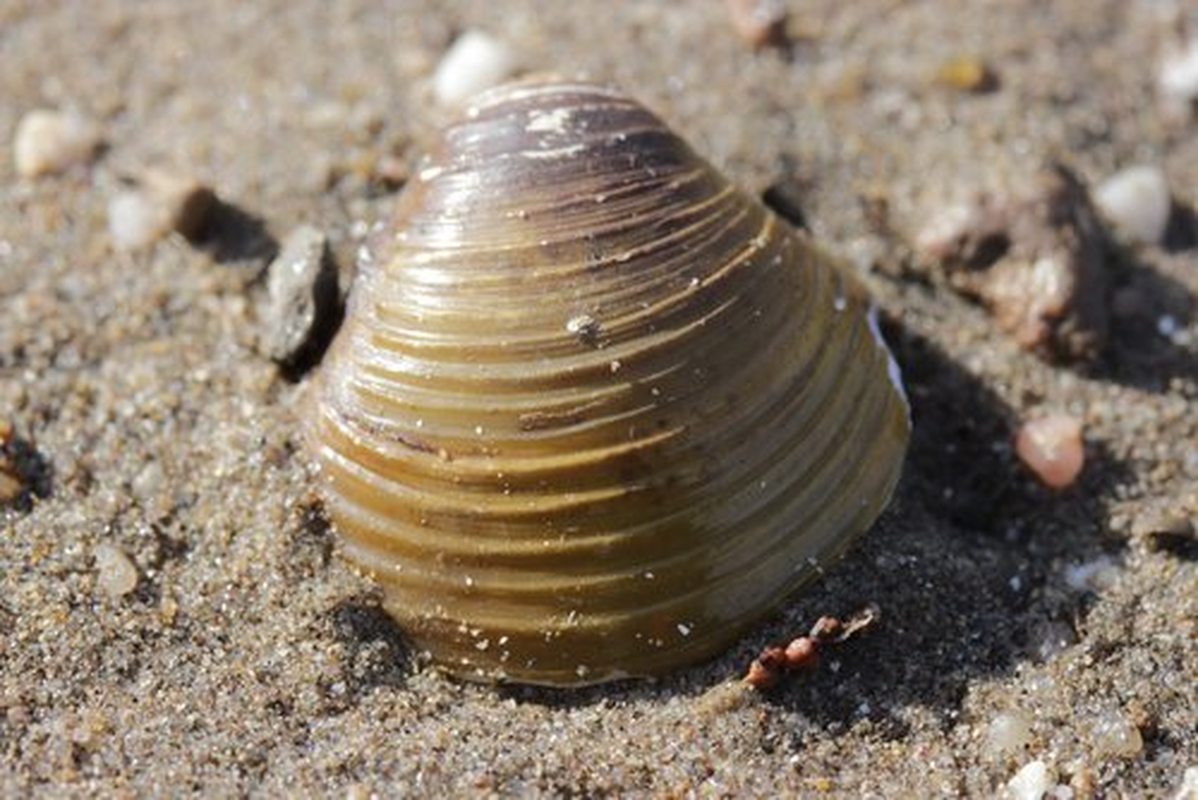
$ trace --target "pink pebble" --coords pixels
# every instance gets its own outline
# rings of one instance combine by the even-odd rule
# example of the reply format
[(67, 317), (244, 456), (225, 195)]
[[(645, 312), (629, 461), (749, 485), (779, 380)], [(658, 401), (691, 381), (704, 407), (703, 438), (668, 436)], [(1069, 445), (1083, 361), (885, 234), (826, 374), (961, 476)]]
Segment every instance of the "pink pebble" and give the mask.
[(1054, 414), (1025, 423), (1016, 436), (1015, 449), (1020, 460), (1047, 486), (1054, 489), (1063, 489), (1071, 485), (1076, 479), (1084, 466), (1084, 448), (1082, 440), (1082, 427), (1079, 420), (1064, 414)]

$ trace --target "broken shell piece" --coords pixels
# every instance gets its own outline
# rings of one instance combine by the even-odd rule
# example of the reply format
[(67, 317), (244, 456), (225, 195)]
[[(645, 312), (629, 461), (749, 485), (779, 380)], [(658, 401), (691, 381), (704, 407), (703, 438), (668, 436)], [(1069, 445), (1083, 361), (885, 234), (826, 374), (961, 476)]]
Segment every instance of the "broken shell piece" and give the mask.
[(916, 250), (943, 268), (951, 285), (962, 293), (979, 299), (992, 311), (997, 326), (1026, 349), (1052, 362), (1092, 358), (1100, 353), (1107, 340), (1109, 324), (1109, 238), (1083, 184), (1068, 170), (1057, 164), (1040, 175), (1030, 190), (1007, 196), (982, 195), (972, 203), (950, 206), (934, 217), (915, 237)]

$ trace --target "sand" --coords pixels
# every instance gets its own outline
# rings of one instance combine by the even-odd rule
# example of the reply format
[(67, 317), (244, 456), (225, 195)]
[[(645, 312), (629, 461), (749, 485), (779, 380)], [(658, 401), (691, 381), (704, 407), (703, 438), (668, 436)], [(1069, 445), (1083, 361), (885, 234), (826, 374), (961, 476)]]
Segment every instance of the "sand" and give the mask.
[[(732, 33), (720, 3), (261, 2), (159, 3), (6, 1), (0, 7), (0, 418), (11, 423), (26, 496), (0, 508), (0, 796), (293, 795), (994, 796), (1021, 766), (1039, 760), (1072, 797), (1171, 797), (1198, 759), (1195, 621), (1198, 599), (1193, 537), (1152, 535), (1190, 522), (1198, 510), (1198, 335), (1193, 316), (1198, 287), (1198, 126), (1166, 117), (1154, 100), (1155, 72), (1186, 19), (1182, 3), (1087, 0), (985, 3), (791, 2), (795, 39), (789, 51), (754, 51)], [(301, 222), (326, 230), (348, 284), (357, 246), (394, 203), (394, 180), (377, 177), (388, 155), (411, 167), (446, 114), (432, 103), (428, 78), (454, 34), (479, 26), (511, 43), (525, 68), (584, 73), (631, 88), (740, 184), (757, 193), (783, 179), (798, 189), (807, 226), (865, 277), (881, 303), (914, 406), (915, 434), (904, 478), (889, 512), (827, 577), (714, 661), (659, 680), (568, 692), (457, 684), (420, 663), (379, 609), (378, 590), (342, 562), (299, 446), (297, 414), (307, 375), (284, 374), (257, 350), (266, 261), (280, 239)], [(999, 334), (991, 317), (911, 255), (910, 240), (927, 217), (976, 188), (1019, 184), (1050, 159), (1064, 159), (1091, 185), (1126, 164), (1155, 163), (1169, 177), (1181, 227), (1163, 246), (1131, 247), (1111, 269), (1126, 302), (1103, 357), (1077, 366), (1048, 365)], [(174, 235), (135, 253), (112, 247), (105, 208), (127, 179), (157, 164), (188, 172), (215, 189), (223, 204), (195, 242)], [(11, 136), (24, 112), (41, 107), (76, 109), (100, 121), (107, 147), (94, 162), (57, 176), (17, 179)], [(736, 683), (761, 647), (805, 631), (820, 614), (847, 614), (874, 602), (882, 622), (807, 674), (760, 695)], [(1039, 487), (1011, 452), (1018, 420), (1055, 410), (1084, 421), (1088, 460), (1078, 484), (1058, 494)], [(962, 92), (933, 79), (948, 58), (981, 58), (999, 79), (987, 93)], [(1011, 723), (1028, 732), (1002, 753), (992, 734)]]

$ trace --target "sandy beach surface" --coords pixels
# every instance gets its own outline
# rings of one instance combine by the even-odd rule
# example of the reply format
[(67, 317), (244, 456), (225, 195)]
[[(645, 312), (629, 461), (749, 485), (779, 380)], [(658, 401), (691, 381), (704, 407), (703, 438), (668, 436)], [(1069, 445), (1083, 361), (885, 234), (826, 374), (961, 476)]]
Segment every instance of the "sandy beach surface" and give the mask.
[[(1198, 31), (1198, 8), (1181, 0), (1013, 0), (1001, 2), (791, 2), (787, 46), (754, 48), (734, 31), (723, 2), (494, 2), (0, 0), (0, 431), (11, 487), (0, 509), (0, 796), (311, 796), (992, 797), (1038, 786), (1058, 797), (1198, 797), (1198, 580), (1194, 523), (1198, 513), (1198, 119), (1160, 99), (1159, 72)], [(508, 44), (519, 70), (585, 74), (634, 92), (746, 190), (791, 196), (812, 234), (849, 262), (875, 292), (911, 398), (915, 427), (904, 476), (891, 508), (840, 564), (717, 659), (658, 680), (567, 691), (461, 684), (425, 666), (381, 610), (378, 589), (342, 561), (302, 453), (297, 416), (311, 372), (282, 370), (262, 353), (267, 264), (288, 232), (305, 223), (326, 233), (346, 287), (357, 252), (450, 112), (435, 100), (431, 78), (452, 41), (479, 29)], [(1174, 201), (1168, 232), (1156, 243), (1126, 241), (1104, 263), (1110, 337), (1098, 356), (1052, 364), (1023, 349), (917, 245), (928, 221), (979, 192), (1018, 192), (1052, 163), (1064, 163), (1090, 188), (1129, 165), (1151, 165), (1166, 177)], [(199, 229), (127, 249), (113, 240), (113, 201), (156, 169), (193, 178), (218, 196)], [(804, 633), (821, 614), (846, 615), (874, 603), (880, 624), (769, 692), (749, 691), (739, 680), (762, 647)], [(1060, 411), (1083, 423), (1086, 465), (1072, 487), (1050, 492), (1019, 462), (1011, 442), (1024, 419)], [(72, 112), (94, 123), (102, 148), (51, 175), (19, 176), (16, 129), (35, 108)]]

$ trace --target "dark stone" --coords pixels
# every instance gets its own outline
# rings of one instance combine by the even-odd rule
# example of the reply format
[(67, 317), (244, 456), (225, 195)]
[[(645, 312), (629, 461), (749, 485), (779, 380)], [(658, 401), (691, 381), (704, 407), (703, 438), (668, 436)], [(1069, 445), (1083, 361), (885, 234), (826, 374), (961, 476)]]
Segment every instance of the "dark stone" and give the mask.
[(267, 280), (268, 297), (263, 311), (261, 349), (268, 357), (290, 369), (295, 369), (313, 362), (323, 350), (339, 317), (340, 301), (336, 266), (331, 256), (325, 234), (305, 225), (295, 230), (286, 238), (278, 255), (270, 265)]

